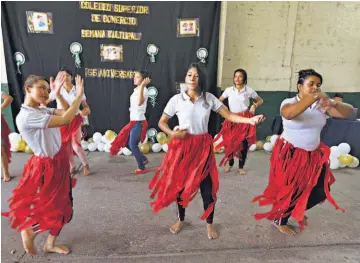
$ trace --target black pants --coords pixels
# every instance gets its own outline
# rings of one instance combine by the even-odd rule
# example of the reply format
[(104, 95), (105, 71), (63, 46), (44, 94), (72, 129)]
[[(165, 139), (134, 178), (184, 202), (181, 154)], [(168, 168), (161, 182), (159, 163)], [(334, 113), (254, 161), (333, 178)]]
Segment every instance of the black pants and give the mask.
[[(206, 210), (210, 204), (214, 202), (212, 195), (212, 182), (211, 177), (209, 174), (200, 184), (200, 190), (203, 201), (203, 206), (205, 211)], [(178, 195), (177, 199), (178, 205), (178, 216), (180, 221), (184, 221), (185, 217), (185, 208), (181, 207), (183, 206), (178, 203), (182, 201), (181, 200), (180, 196), (183, 191), (181, 191)], [(205, 221), (209, 224), (213, 224), (214, 211), (214, 209)]]
[[(317, 183), (313, 189), (312, 190), (309, 197), (307, 205), (306, 210), (308, 210), (312, 208), (326, 199), (326, 195), (324, 189), (324, 185), (326, 170), (325, 166), (323, 166), (322, 170)], [(287, 225), (290, 215), (286, 217), (279, 220), (275, 220), (275, 222), (279, 225)], [(294, 208), (295, 207), (292, 207), (288, 209), (286, 213), (287, 213), (291, 212)], [(293, 195), (296, 196), (296, 193)]]
[[(249, 148), (248, 141), (245, 139), (243, 142), (243, 148), (241, 152), (241, 158), (239, 160), (239, 168), (242, 169), (244, 167), (247, 156), (248, 148)], [(229, 162), (229, 166), (232, 167), (234, 164), (234, 160), (232, 157)]]

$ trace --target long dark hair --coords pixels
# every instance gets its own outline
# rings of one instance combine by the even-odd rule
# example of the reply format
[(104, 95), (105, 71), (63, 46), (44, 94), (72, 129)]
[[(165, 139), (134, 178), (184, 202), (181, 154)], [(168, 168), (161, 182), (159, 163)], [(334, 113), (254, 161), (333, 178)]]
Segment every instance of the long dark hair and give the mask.
[[(243, 76), (243, 84), (246, 85), (247, 83), (247, 72), (243, 69), (239, 68), (241, 69), (238, 69), (234, 71), (233, 78), (234, 78), (237, 72), (241, 72)], [(235, 83), (234, 84), (235, 86)]]
[(199, 95), (202, 95), (204, 98), (206, 103), (206, 71), (204, 67), (198, 63), (191, 63), (188, 69), (188, 72), (191, 68), (195, 68), (197, 71), (199, 77), (198, 82), (198, 87)]

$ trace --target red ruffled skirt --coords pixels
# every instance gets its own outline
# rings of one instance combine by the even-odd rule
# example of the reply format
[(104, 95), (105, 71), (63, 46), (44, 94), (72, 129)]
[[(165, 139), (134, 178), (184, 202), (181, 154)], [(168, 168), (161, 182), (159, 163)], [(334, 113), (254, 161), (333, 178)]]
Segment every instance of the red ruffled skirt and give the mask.
[[(215, 151), (223, 147), (225, 148), (225, 151), (223, 159), (220, 162), (219, 166), (226, 165), (229, 161), (235, 157), (240, 159), (242, 158), (241, 153), (242, 148), (243, 150), (243, 141), (246, 140), (248, 141), (248, 145), (250, 146), (255, 143), (257, 139), (256, 136), (256, 126), (248, 124), (241, 123), (239, 124), (235, 123), (225, 120), (222, 124), (222, 129), (214, 139), (214, 144), (219, 140), (222, 135), (223, 141), (215, 146)], [(236, 114), (243, 117), (250, 118), (254, 116), (248, 111), (244, 111)]]
[(4, 114), (1, 114), (1, 143), (2, 151), (3, 149), (6, 154), (8, 159), (9, 164), (11, 161), (11, 153), (10, 149), (11, 145), (9, 139), (9, 135), (11, 132), (11, 131), (5, 119), (5, 118)]
[(162, 162), (151, 181), (149, 187), (152, 191), (151, 198), (155, 199), (151, 204), (155, 213), (168, 206), (173, 202), (177, 202), (177, 195), (183, 190), (180, 197), (182, 201), (181, 205), (186, 208), (196, 195), (201, 183), (207, 176), (211, 176), (212, 184), (212, 195), (214, 202), (210, 204), (201, 217), (202, 220), (205, 220), (213, 210), (217, 199), (217, 193), (219, 186), (219, 180), (211, 135), (206, 134), (200, 135), (189, 135), (184, 139), (173, 138), (169, 145), (169, 148)]
[[(136, 121), (130, 121), (119, 133), (113, 142), (112, 142), (110, 150), (110, 154), (113, 156), (117, 155), (121, 148), (127, 147), (128, 141), (132, 127), (136, 124)], [(141, 142), (145, 141), (148, 124), (147, 120), (143, 120), (142, 123)]]
[[(83, 122), (83, 119), (81, 115), (79, 114), (75, 116), (75, 117), (68, 126), (62, 126), (60, 127), (60, 131), (62, 139), (62, 144), (65, 144), (69, 146), (70, 147), (72, 139), (74, 138), (75, 142), (80, 146), (81, 145), (81, 141), (78, 141), (77, 138), (77, 134)], [(75, 154), (77, 153), (73, 152), (74, 155), (77, 155)]]
[[(304, 215), (310, 194), (312, 190), (317, 183), (324, 165), (326, 170), (324, 184), (324, 188), (327, 199), (336, 209), (346, 212), (337, 205), (330, 193), (329, 187), (336, 181), (329, 167), (329, 161), (330, 149), (325, 144), (321, 143), (318, 149), (310, 152), (299, 148), (295, 148), (292, 144), (286, 141), (282, 138), (278, 138), (273, 148), (270, 163), (270, 170), (269, 183), (263, 194), (254, 198), (252, 202), (259, 202), (259, 206), (272, 205), (272, 209), (268, 212), (264, 213), (255, 214), (255, 219), (258, 220), (265, 218), (272, 220), (283, 218), (291, 215), (292, 218), (300, 223), (304, 219)], [(291, 212), (286, 211), (293, 207)]]
[(3, 216), (9, 217), (9, 221), (12, 228), (18, 231), (31, 227), (38, 224), (38, 231), (41, 232), (48, 230), (60, 229), (71, 220), (73, 212), (72, 187), (74, 187), (76, 182), (75, 179), (71, 179), (68, 153), (65, 145), (63, 145), (57, 154), (53, 158), (47, 157), (40, 157), (33, 155), (27, 162), (24, 168), (22, 176), (13, 192), (12, 196), (9, 200), (9, 212), (2, 213)]

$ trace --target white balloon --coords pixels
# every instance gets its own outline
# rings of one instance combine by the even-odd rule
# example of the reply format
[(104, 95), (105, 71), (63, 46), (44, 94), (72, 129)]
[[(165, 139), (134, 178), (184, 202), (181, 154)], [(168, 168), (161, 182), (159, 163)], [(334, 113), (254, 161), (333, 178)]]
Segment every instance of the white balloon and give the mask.
[(97, 144), (97, 149), (101, 152), (103, 152), (105, 149), (105, 144), (104, 143), (101, 143)]
[(355, 168), (359, 166), (359, 159), (358, 158), (353, 156), (353, 160), (352, 164), (348, 165), (348, 167), (353, 168)]
[(255, 151), (257, 147), (256, 148), (256, 144), (254, 144), (249, 147), (249, 151), (253, 152), (254, 151)]
[(83, 140), (81, 143), (81, 145), (84, 150), (88, 150), (88, 147), (89, 143), (88, 142)]
[(124, 155), (128, 156), (132, 155), (132, 152), (127, 148), (123, 148), (122, 151)]
[(88, 150), (92, 152), (96, 151), (97, 149), (97, 144), (95, 143), (90, 143), (88, 146)]
[(94, 142), (98, 144), (99, 142), (100, 144), (102, 140), (102, 136), (101, 133), (97, 132), (95, 134), (94, 132), (93, 138)]
[(274, 145), (276, 141), (279, 136), (277, 135), (272, 135), (270, 141), (272, 145)]
[(15, 147), (11, 147), (10, 150), (12, 152), (18, 152), (17, 148)]
[(156, 143), (152, 145), (152, 151), (156, 153), (160, 152), (162, 149), (162, 145), (160, 143)]
[(265, 151), (270, 152), (272, 151), (273, 145), (272, 143), (268, 142), (266, 142), (263, 147)]
[(123, 153), (123, 148), (121, 148), (117, 154), (118, 155), (124, 154)]
[(10, 133), (9, 136), (9, 140), (10, 142), (15, 144), (16, 143), (22, 140), (21, 135), (17, 133), (13, 132), (14, 133)]
[(163, 144), (162, 146), (162, 150), (165, 152), (169, 151), (168, 150), (168, 144)]
[(336, 158), (331, 158), (330, 161), (330, 169), (336, 170), (337, 169), (340, 167), (340, 163), (338, 159)]
[(102, 143), (107, 144), (109, 142), (111, 142), (104, 136), (106, 135), (102, 136), (101, 141)]
[(347, 143), (341, 143), (340, 145), (339, 143), (338, 149), (340, 150), (341, 154), (349, 154), (351, 150), (351, 148), (349, 144)]
[(345, 168), (346, 166), (346, 165), (339, 162), (339, 168)]
[(108, 153), (110, 153), (111, 144), (110, 143), (106, 143), (108, 144), (105, 144), (104, 151)]
[(329, 149), (331, 150), (330, 155), (330, 157), (338, 158), (341, 154), (341, 152), (337, 146), (333, 146)]

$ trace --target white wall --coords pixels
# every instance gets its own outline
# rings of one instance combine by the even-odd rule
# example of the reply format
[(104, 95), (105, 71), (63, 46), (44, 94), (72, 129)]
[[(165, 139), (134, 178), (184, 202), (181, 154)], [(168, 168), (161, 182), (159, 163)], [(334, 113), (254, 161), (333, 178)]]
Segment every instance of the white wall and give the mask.
[(313, 68), (321, 73), (324, 78), (324, 91), (360, 92), (360, 2), (228, 2), (223, 6), (226, 10), (226, 22), (220, 24), (220, 35), (225, 32), (223, 54), (219, 54), (219, 68), (218, 85), (224, 88), (232, 85), (232, 76), (234, 70), (241, 67), (247, 70), (249, 79), (249, 84), (257, 90), (272, 91), (281, 91), (296, 90), (297, 71), (306, 68)]

